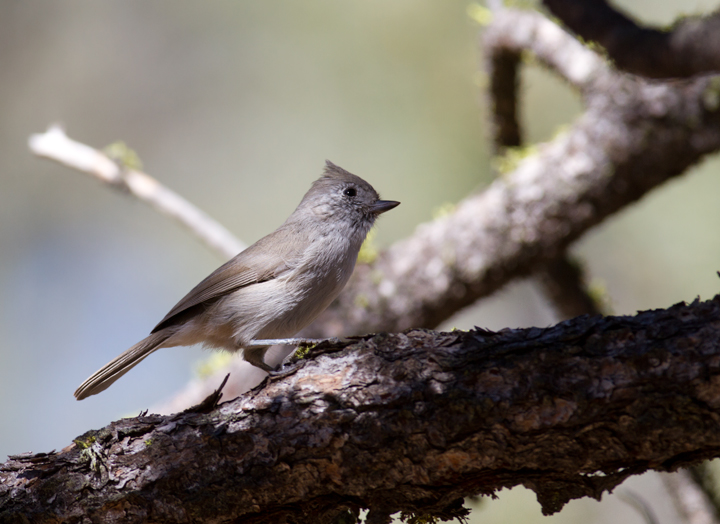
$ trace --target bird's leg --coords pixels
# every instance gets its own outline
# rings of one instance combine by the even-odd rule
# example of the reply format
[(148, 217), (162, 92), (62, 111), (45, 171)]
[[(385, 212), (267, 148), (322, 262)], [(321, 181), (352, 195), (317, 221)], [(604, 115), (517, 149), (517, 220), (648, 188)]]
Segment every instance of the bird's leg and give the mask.
[(284, 345), (307, 346), (319, 344), (327, 339), (288, 338), (286, 339), (274, 339), (252, 340), (247, 344), (242, 345), (245, 348), (265, 347), (275, 345)]
[(253, 345), (243, 345), (243, 359), (252, 365), (269, 373), (275, 370), (273, 368), (264, 362), (264, 356), (269, 347), (267, 344)]
[(336, 338), (324, 339), (290, 338), (285, 339), (270, 339), (252, 340), (248, 343), (242, 344), (243, 352), (243, 358), (252, 365), (274, 375), (274, 372), (282, 366), (280, 364), (277, 368), (273, 368), (264, 362), (264, 357), (266, 352), (270, 346), (277, 345), (293, 345), (298, 347), (315, 345), (327, 340), (334, 341), (340, 340)]

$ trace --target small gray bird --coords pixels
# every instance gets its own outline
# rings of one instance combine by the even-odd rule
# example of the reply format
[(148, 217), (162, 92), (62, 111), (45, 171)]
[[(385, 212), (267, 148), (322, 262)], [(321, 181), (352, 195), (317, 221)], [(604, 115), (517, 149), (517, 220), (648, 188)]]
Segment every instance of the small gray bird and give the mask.
[(201, 343), (208, 347), (234, 351), (243, 350), (243, 358), (253, 365), (266, 371), (273, 371), (263, 360), (268, 347), (262, 342), (289, 343), (293, 341), (266, 340), (290, 337), (314, 320), (338, 295), (352, 274), (360, 247), (378, 215), (397, 206), (400, 202), (381, 200), (372, 186), (362, 179), (327, 161), (323, 175), (314, 182), (296, 209), (277, 230), (261, 239), (210, 274), (175, 305), (147, 337), (117, 357), (87, 379), (74, 393), (77, 400), (100, 393), (157, 349)]

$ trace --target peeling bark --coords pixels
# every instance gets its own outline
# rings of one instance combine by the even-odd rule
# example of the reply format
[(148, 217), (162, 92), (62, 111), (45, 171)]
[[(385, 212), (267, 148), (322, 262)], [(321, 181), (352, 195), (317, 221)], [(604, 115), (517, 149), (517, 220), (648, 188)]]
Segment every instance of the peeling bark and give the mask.
[(190, 411), (170, 416), (148, 415), (118, 421), (98, 431), (89, 431), (60, 453), (17, 456), (0, 466), (0, 522), (328, 522), (342, 511), (370, 508), (376, 522), (399, 510), (450, 516), (464, 513), (458, 499), (475, 494), (492, 494), (500, 488), (521, 485), (534, 489), (545, 513), (554, 513), (573, 497), (599, 497), (631, 475), (651, 469), (665, 472), (720, 455), (720, 303), (719, 295), (710, 301), (639, 313), (636, 317), (580, 317), (543, 329), (439, 333), (421, 330), (365, 337), (340, 344), (325, 343), (254, 390), (206, 414)]

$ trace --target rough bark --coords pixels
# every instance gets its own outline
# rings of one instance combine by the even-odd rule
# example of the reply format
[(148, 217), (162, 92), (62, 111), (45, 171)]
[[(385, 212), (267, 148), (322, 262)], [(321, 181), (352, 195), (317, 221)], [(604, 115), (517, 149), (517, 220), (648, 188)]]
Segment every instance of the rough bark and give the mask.
[(439, 333), (421, 330), (363, 338), (344, 344), (324, 344), (257, 389), (208, 413), (186, 412), (171, 416), (147, 415), (122, 420), (82, 436), (62, 452), (14, 457), (0, 467), (0, 522), (327, 522), (343, 511), (370, 508), (372, 521), (381, 522), (398, 510), (451, 516), (464, 513), (459, 498), (521, 484), (535, 490), (545, 513), (553, 513), (574, 497), (599, 497), (631, 475), (651, 469), (668, 471), (720, 455), (720, 298), (641, 313), (634, 317), (581, 317), (544, 329)]
[(543, 0), (544, 5), (573, 31), (585, 40), (598, 43), (606, 50), (609, 56), (620, 69), (650, 78), (680, 78), (720, 71), (720, 11), (705, 17), (690, 17), (679, 20), (670, 28), (655, 29), (641, 26), (627, 16), (611, 7), (605, 0)]

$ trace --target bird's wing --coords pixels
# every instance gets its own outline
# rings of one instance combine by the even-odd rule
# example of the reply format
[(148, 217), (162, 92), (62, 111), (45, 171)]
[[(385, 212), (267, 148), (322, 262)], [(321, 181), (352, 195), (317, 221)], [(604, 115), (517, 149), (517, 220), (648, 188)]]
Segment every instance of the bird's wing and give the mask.
[[(152, 331), (153, 334), (166, 327), (185, 320), (183, 313), (194, 307), (225, 295), (245, 286), (273, 279), (294, 267), (298, 254), (292, 247), (298, 244), (292, 241), (286, 231), (280, 229), (258, 241), (221, 266), (196, 286), (183, 298), (177, 303)], [(272, 244), (275, 249), (267, 249), (268, 244)]]

